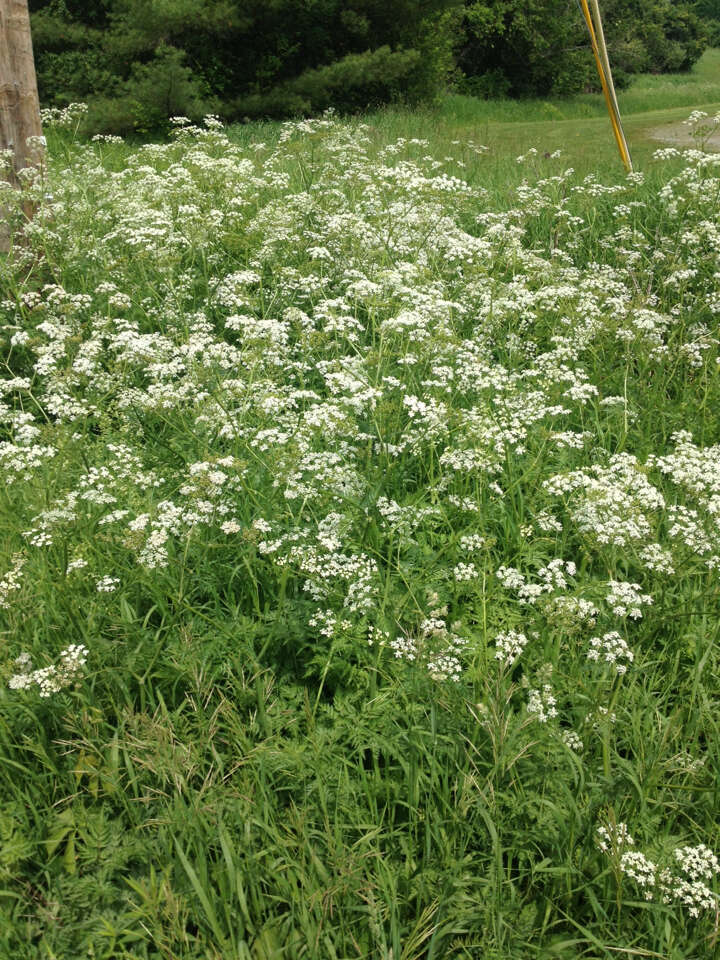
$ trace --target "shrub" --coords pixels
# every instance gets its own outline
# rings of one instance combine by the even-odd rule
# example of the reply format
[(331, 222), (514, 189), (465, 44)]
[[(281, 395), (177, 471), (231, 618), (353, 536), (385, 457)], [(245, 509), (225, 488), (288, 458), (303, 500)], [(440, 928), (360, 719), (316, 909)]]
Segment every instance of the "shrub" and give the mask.
[(413, 75), (418, 73), (422, 58), (418, 50), (392, 51), (387, 45), (374, 51), (367, 51), (362, 54), (350, 54), (330, 65), (306, 72), (296, 79), (263, 95), (257, 94), (238, 99), (232, 106), (232, 115), (280, 117), (289, 113), (302, 114), (319, 113), (332, 106), (344, 111), (353, 111), (395, 100), (412, 87)]
[(219, 108), (219, 101), (207, 95), (207, 85), (185, 64), (186, 56), (181, 50), (168, 46), (159, 48), (150, 63), (133, 65), (130, 77), (120, 85), (116, 96), (93, 99), (86, 127), (92, 132), (104, 131), (109, 133), (122, 134), (129, 131), (144, 134), (165, 128), (168, 117), (185, 116), (195, 121)]

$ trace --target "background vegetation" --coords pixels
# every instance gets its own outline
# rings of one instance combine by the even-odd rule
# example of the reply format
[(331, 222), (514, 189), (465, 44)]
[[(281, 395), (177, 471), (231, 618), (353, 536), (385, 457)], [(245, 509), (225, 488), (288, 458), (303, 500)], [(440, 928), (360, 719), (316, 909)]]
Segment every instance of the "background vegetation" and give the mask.
[[(580, 12), (574, 0), (488, 0), (484, 2), (453, 0), (317, 0), (152, 0), (31, 0), (32, 25), (41, 99), (47, 107), (88, 100), (92, 106), (87, 129), (124, 134), (162, 129), (170, 115), (186, 115), (194, 120), (215, 111), (227, 120), (317, 114), (329, 106), (351, 112), (391, 101), (428, 102), (453, 83), (462, 92), (480, 96), (562, 95), (596, 88), (597, 81)], [(607, 36), (620, 85), (635, 73), (687, 70), (704, 49), (706, 28), (712, 30), (715, 0), (702, 0), (696, 12), (688, 5), (667, 0), (609, 0), (603, 4)]]
[(708, 37), (708, 41), (711, 45), (716, 46), (720, 45), (720, 0), (696, 0), (693, 9), (703, 22)]

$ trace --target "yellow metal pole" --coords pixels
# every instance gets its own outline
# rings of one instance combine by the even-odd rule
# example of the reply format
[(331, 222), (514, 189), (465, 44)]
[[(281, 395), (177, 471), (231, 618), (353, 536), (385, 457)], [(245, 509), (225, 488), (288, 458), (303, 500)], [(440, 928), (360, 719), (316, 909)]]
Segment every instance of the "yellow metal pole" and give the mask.
[(598, 0), (589, 0), (595, 26), (596, 40), (603, 64), (606, 80), (614, 109), (616, 123), (622, 140), (624, 157), (623, 158), (628, 172), (632, 172), (632, 163), (626, 139), (623, 130), (619, 107), (615, 91), (611, 68), (607, 51), (599, 4)]
[[(609, 63), (606, 50), (603, 59), (599, 46), (593, 21), (587, 0), (580, 0), (581, 7), (590, 35), (591, 44), (613, 131), (621, 158), (628, 173), (632, 171), (632, 163), (620, 120), (619, 109), (612, 85), (611, 74), (609, 83), (606, 74), (605, 63), (609, 72)], [(597, 12), (599, 18), (599, 8)]]

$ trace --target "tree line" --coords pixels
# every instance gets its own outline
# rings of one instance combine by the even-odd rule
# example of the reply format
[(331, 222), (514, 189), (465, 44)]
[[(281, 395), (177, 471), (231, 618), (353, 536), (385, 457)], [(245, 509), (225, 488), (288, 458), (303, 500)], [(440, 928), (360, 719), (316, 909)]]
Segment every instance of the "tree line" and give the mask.
[[(194, 118), (213, 112), (230, 121), (315, 114), (331, 106), (345, 113), (399, 100), (414, 103), (431, 100), (449, 87), (477, 96), (556, 96), (597, 88), (597, 77), (577, 0), (219, 0), (29, 0), (40, 97), (45, 106), (62, 106), (82, 99), (91, 105), (87, 120), (92, 130), (123, 134), (161, 129), (172, 115)], [(623, 86), (635, 72), (686, 71), (698, 59), (719, 21), (718, 0), (698, 0), (697, 6), (671, 0), (604, 0), (602, 7), (616, 81)]]

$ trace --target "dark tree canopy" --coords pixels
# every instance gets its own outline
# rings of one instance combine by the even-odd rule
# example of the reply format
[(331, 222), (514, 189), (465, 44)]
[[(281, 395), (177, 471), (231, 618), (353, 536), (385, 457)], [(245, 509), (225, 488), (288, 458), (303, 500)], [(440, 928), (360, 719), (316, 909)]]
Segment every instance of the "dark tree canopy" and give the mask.
[[(482, 95), (509, 94), (515, 96), (568, 93), (592, 87), (597, 81), (576, 0), (272, 0), (30, 0), (41, 100), (51, 106), (84, 99), (91, 103), (91, 122), (95, 129), (121, 133), (159, 129), (172, 114), (194, 118), (216, 111), (228, 120), (316, 113), (331, 105), (342, 111), (353, 111), (399, 99), (414, 102), (431, 99), (452, 80), (467, 92)], [(609, 41), (621, 80), (639, 70), (680, 70), (688, 68), (703, 52), (702, 22), (688, 6), (665, 0), (609, 0), (603, 4)], [(719, 0), (699, 0), (703, 15), (710, 17)]]
[[(469, 0), (465, 4), (462, 25), (456, 50), (458, 64), (464, 75), (462, 83), (466, 90), (481, 95), (529, 95), (566, 94), (593, 87), (596, 83), (595, 70), (577, 0)], [(703, 52), (705, 39), (701, 22), (688, 6), (665, 0), (604, 0), (601, 4), (605, 32), (616, 81), (622, 87), (633, 73), (682, 71), (690, 68)], [(703, 0), (710, 4), (720, 0)]]

